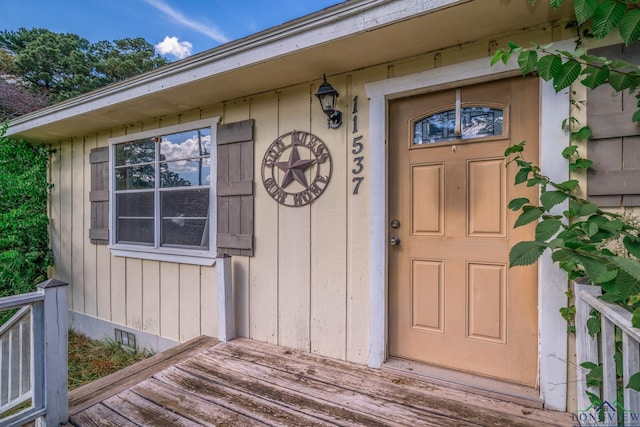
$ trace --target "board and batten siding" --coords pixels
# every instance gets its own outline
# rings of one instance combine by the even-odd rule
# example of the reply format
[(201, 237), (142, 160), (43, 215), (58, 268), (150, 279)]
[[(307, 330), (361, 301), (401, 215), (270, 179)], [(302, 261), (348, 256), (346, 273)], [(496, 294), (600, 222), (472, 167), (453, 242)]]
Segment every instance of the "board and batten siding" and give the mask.
[[(198, 112), (197, 117), (166, 118), (160, 122), (128, 125), (110, 131), (62, 141), (50, 147), (56, 150), (50, 163), (50, 178), (54, 186), (51, 196), (51, 232), (56, 263), (55, 276), (71, 284), (70, 309), (74, 312), (175, 341), (185, 341), (201, 334), (215, 336), (217, 332), (216, 289), (216, 268), (112, 256), (104, 241), (105, 229), (92, 229), (91, 216), (100, 216), (103, 188), (92, 188), (96, 181), (96, 148), (107, 147), (109, 138), (219, 115), (223, 116), (223, 125), (253, 119), (255, 146), (254, 176), (260, 177), (262, 156), (274, 139), (292, 130), (304, 130), (319, 136), (329, 147), (333, 163), (332, 177), (327, 190), (312, 205), (296, 208), (279, 205), (268, 195), (259, 178), (255, 183), (255, 256), (232, 256), (237, 335), (363, 363), (367, 358), (368, 290), (368, 187), (366, 177), (357, 196), (352, 195), (353, 98), (358, 95), (359, 132), (366, 146), (367, 103), (362, 81), (354, 85), (352, 75), (331, 80), (334, 87), (343, 94), (344, 124), (339, 130), (327, 129), (326, 117), (316, 105), (315, 92), (319, 83), (298, 86), (248, 99), (231, 102)], [(383, 79), (387, 69), (383, 67), (379, 73)], [(366, 148), (364, 166), (367, 171)]]
[[(587, 93), (587, 122), (593, 133), (587, 145), (587, 157), (594, 162), (592, 168), (588, 169), (587, 190), (590, 200), (602, 206), (611, 207), (640, 207), (640, 123), (632, 121), (632, 116), (637, 110), (637, 101), (635, 95), (631, 95), (628, 90), (617, 92), (608, 85), (603, 85)], [(620, 44), (589, 50), (590, 54), (606, 57), (611, 60), (619, 59), (636, 64), (640, 61), (640, 42), (627, 46)]]
[[(487, 54), (514, 38), (519, 41), (536, 39), (543, 43), (565, 36), (560, 24), (533, 29), (530, 33), (506, 35), (500, 40), (484, 40), (327, 78), (340, 94), (338, 108), (343, 114), (343, 126), (328, 130), (326, 117), (319, 107), (315, 93), (322, 80), (300, 84), (141, 123), (127, 124), (94, 134), (62, 141), (50, 146), (56, 150), (51, 159), (50, 175), (53, 185), (50, 208), (52, 241), (56, 262), (55, 277), (71, 284), (70, 310), (77, 313), (176, 341), (185, 341), (201, 334), (217, 336), (216, 265), (210, 267), (114, 257), (106, 245), (91, 243), (100, 232), (91, 230), (91, 149), (107, 146), (110, 138), (218, 116), (222, 125), (252, 120), (254, 124), (254, 253), (232, 256), (236, 335), (363, 364), (367, 363), (369, 340), (370, 181), (372, 176), (386, 173), (382, 170), (371, 170), (369, 160), (369, 104), (364, 87), (366, 83), (417, 72), (470, 59), (489, 58)], [(294, 130), (309, 132), (317, 136), (328, 146), (332, 159), (332, 176), (324, 193), (311, 204), (297, 208), (280, 205), (269, 196), (261, 181), (261, 164), (265, 151), (275, 139)], [(357, 195), (353, 194), (356, 165), (353, 141), (358, 136), (365, 149), (361, 152), (364, 179)]]

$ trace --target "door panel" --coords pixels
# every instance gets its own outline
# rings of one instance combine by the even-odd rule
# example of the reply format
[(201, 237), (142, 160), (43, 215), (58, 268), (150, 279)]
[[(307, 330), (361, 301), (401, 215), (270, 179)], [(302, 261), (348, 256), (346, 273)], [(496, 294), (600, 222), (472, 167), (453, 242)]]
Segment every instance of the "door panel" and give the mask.
[(515, 167), (505, 168), (504, 151), (512, 142), (527, 141), (525, 156), (534, 161), (538, 159), (538, 81), (534, 78), (515, 78), (506, 80), (392, 101), (390, 106), (389, 189), (389, 215), (400, 222), (399, 228), (389, 228), (389, 235), (399, 237), (400, 243), (389, 248), (389, 351), (391, 355), (534, 386), (537, 379), (537, 270), (536, 266), (508, 268), (509, 249), (518, 241), (533, 239), (534, 225), (512, 229), (517, 213), (506, 209), (507, 202), (516, 197), (536, 199), (538, 188), (514, 187)]

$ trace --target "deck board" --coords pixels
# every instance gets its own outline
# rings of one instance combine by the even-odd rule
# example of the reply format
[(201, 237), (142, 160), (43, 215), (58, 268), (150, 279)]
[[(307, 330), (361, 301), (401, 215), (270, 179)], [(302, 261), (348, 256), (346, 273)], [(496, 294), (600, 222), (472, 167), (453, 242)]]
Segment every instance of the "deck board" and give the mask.
[(421, 380), (246, 339), (239, 339), (226, 343), (201, 337), (154, 361), (132, 366), (128, 372), (103, 379), (100, 384), (91, 384), (75, 391), (70, 406), (70, 423), (77, 427), (92, 426), (168, 425), (185, 426), (197, 425), (286, 426), (510, 426), (572, 426), (570, 414), (525, 407), (432, 384)]

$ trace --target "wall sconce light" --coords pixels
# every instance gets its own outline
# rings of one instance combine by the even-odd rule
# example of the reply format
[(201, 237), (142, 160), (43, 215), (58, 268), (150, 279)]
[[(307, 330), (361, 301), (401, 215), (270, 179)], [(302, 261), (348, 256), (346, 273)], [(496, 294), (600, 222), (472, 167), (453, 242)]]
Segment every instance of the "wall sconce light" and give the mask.
[(326, 75), (323, 75), (324, 81), (320, 86), (316, 94), (320, 102), (322, 110), (328, 117), (328, 128), (335, 129), (341, 126), (342, 122), (342, 113), (335, 109), (336, 100), (340, 94), (326, 81)]

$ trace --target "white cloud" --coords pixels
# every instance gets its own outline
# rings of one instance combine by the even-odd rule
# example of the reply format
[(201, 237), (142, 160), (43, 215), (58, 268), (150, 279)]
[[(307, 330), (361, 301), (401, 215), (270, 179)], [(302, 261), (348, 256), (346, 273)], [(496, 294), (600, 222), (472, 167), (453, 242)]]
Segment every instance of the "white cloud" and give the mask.
[(186, 58), (192, 54), (192, 44), (187, 41), (179, 41), (177, 37), (173, 37), (165, 36), (164, 40), (154, 46), (156, 52), (162, 55), (171, 55), (179, 59)]
[(166, 16), (180, 24), (192, 29), (205, 35), (220, 43), (225, 43), (230, 40), (216, 28), (212, 26), (201, 23), (187, 17), (180, 12), (174, 9), (162, 1), (160, 0), (144, 0), (149, 4), (166, 15)]

